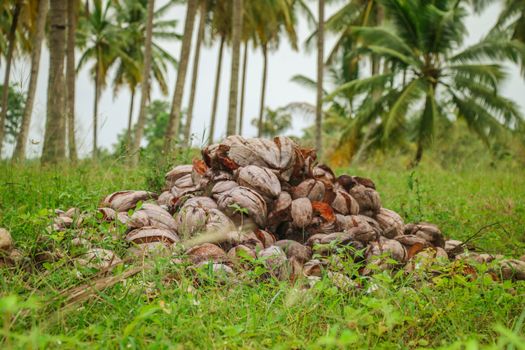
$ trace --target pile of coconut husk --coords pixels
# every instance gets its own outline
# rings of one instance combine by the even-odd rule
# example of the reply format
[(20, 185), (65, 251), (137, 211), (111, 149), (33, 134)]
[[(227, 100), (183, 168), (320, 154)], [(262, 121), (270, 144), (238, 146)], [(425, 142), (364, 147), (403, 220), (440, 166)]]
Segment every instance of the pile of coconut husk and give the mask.
[[(142, 259), (162, 254), (172, 257), (174, 263), (188, 263), (197, 267), (207, 265), (213, 271), (234, 275), (259, 264), (266, 266), (269, 275), (281, 279), (318, 278), (327, 273), (336, 280), (351, 279), (342, 267), (346, 261), (357, 265), (354, 274), (370, 274), (378, 271), (403, 269), (408, 273), (440, 263), (455, 261), (497, 262), (497, 268), (490, 270), (496, 278), (525, 279), (525, 261), (469, 251), (461, 241), (447, 239), (436, 225), (424, 222), (406, 224), (399, 214), (382, 206), (380, 197), (373, 180), (349, 175), (336, 176), (328, 166), (317, 164), (315, 150), (300, 147), (287, 137), (277, 137), (273, 140), (258, 138), (247, 139), (239, 136), (232, 136), (202, 149), (202, 158), (186, 165), (178, 165), (166, 174), (165, 190), (160, 194), (137, 190), (118, 191), (107, 196), (100, 202), (99, 219), (127, 226), (124, 239), (129, 243), (129, 253)], [(121, 260), (111, 251), (94, 247), (87, 236), (74, 238), (75, 244), (88, 246), (88, 253), (81, 258), (84, 264), (106, 268)], [(64, 230), (73, 226), (81, 228), (82, 216), (75, 208), (64, 212), (58, 210), (52, 230)]]
[(0, 266), (11, 266), (15, 265), (21, 261), (22, 255), (20, 251), (14, 247), (14, 243), (11, 235), (9, 231), (3, 228), (0, 228)]

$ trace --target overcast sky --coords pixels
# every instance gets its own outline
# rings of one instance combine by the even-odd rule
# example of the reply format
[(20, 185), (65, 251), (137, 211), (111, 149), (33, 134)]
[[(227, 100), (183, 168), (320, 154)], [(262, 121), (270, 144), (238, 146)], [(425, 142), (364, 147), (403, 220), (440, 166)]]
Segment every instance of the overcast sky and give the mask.
[[(278, 50), (270, 53), (266, 102), (268, 107), (273, 108), (300, 101), (315, 103), (315, 93), (289, 81), (294, 74), (302, 74), (314, 78), (316, 73), (316, 61), (315, 52), (305, 53), (302, 45), (299, 52), (293, 51), (284, 39)], [(208, 130), (217, 62), (218, 44), (202, 49), (192, 131), (200, 141), (204, 132)], [(99, 146), (110, 148), (116, 142), (117, 134), (126, 128), (129, 108), (130, 94), (126, 89), (121, 89), (118, 95), (114, 96), (110, 86), (103, 92), (99, 109)], [(77, 144), (81, 155), (87, 155), (91, 150), (94, 85), (86, 67), (78, 74), (76, 89)], [(256, 131), (249, 121), (258, 115), (261, 86), (262, 64), (261, 52), (252, 48), (249, 53), (245, 105), (245, 120), (243, 133), (246, 137), (255, 135)], [(28, 156), (36, 156), (40, 151), (43, 137), (46, 107), (46, 96), (49, 60), (49, 51), (44, 47), (30, 134), (32, 141), (28, 146)], [(223, 136), (225, 131), (228, 101), (229, 75), (231, 56), (228, 47), (223, 58), (223, 72), (221, 82), (217, 124), (215, 138)], [(482, 16), (469, 16), (466, 23), (470, 33), (466, 44), (474, 43), (481, 38), (494, 23), (499, 10), (496, 4), (486, 10)], [(503, 94), (517, 101), (525, 113), (525, 86), (517, 67), (509, 67), (510, 78), (502, 90)], [(10, 81), (21, 84), (22, 89), (26, 90), (29, 78), (30, 64), (27, 60), (16, 60)], [(164, 99), (171, 101), (177, 71), (170, 69), (167, 78), (170, 89), (169, 96), (162, 96), (154, 84), (152, 99)], [(185, 8), (177, 5), (170, 11), (170, 16), (179, 20), (178, 31), (182, 32)], [(311, 122), (302, 118), (294, 118), (293, 128), (289, 133), (300, 135), (301, 129)], [(303, 19), (298, 26), (299, 39), (302, 44), (311, 30)], [(179, 56), (180, 45), (176, 43), (168, 43), (163, 45), (175, 57)], [(191, 62), (187, 76), (184, 106), (187, 106), (192, 68)], [(138, 112), (139, 96), (135, 100), (135, 120)], [(1, 65), (0, 77), (3, 81), (5, 65)], [(331, 15), (336, 7), (332, 6), (327, 9), (327, 15)], [(330, 48), (333, 41), (329, 38), (325, 48)], [(10, 154), (12, 147), (5, 147), (5, 153)], [(157, 8), (165, 1), (157, 1)]]

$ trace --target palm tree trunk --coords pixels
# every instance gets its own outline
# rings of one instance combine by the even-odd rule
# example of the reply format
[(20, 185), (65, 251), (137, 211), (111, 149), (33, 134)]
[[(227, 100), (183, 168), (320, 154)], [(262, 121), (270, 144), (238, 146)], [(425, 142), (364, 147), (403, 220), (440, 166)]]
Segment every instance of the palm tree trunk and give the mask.
[(376, 56), (372, 56), (371, 59), (371, 75), (374, 76), (378, 74), (379, 70), (380, 63), (378, 58)]
[[(378, 74), (379, 72), (380, 66), (380, 62), (378, 57), (372, 56), (371, 59), (371, 75), (374, 76)], [(372, 97), (374, 100), (378, 100), (380, 98), (381, 94), (381, 89), (375, 87), (372, 91)]]
[(227, 127), (227, 135), (232, 135), (236, 133), (237, 110), (238, 91), (240, 58), (240, 45), (243, 20), (243, 12), (242, 8), (243, 4), (243, 0), (233, 0), (232, 23), (232, 55), (230, 88)]
[(97, 141), (98, 119), (98, 101), (99, 91), (98, 80), (99, 72), (98, 74), (98, 69), (97, 67), (97, 71), (95, 74), (95, 98), (93, 101), (93, 158), (97, 158), (97, 147), (98, 149)]
[(65, 159), (65, 97), (64, 70), (64, 61), (66, 41), (66, 32), (67, 4), (64, 0), (51, 0), (49, 17), (50, 27), (49, 40), (50, 62), (48, 84), (47, 112), (46, 124), (42, 157), (42, 163), (55, 163)]
[(10, 28), (7, 40), (9, 44), (7, 52), (6, 61), (6, 68), (4, 77), (4, 81), (2, 93), (1, 107), (0, 118), (0, 159), (4, 138), (4, 127), (7, 114), (8, 104), (9, 82), (12, 61), (16, 40), (15, 34), (16, 34), (17, 25), (21, 8), (22, 2), (21, 0), (17, 0), (14, 6), (12, 22)]
[(417, 149), (415, 158), (412, 164), (412, 168), (413, 167), (417, 166), (420, 162), (422, 158), (423, 154), (423, 144), (421, 140), (417, 142)]
[(367, 6), (364, 13), (362, 21), (362, 26), (367, 26), (370, 16), (375, 0), (368, 0)]
[(135, 89), (134, 87), (131, 91), (131, 97), (129, 111), (128, 121), (128, 125), (126, 139), (126, 150), (129, 150), (131, 145), (131, 137), (132, 125), (133, 115), (134, 103), (135, 93)]
[(38, 79), (39, 69), (40, 65), (41, 49), (45, 31), (45, 27), (49, 2), (48, 0), (40, 0), (38, 6), (37, 22), (34, 35), (32, 39), (31, 66), (30, 78), (29, 83), (26, 102), (22, 118), (21, 128), (17, 138), (16, 144), (13, 156), (13, 160), (18, 161), (23, 160), (25, 157), (26, 146), (31, 120)]
[(318, 26), (317, 55), (317, 83), (316, 116), (316, 149), (320, 157), (322, 154), (322, 117), (323, 84), (324, 62), (324, 0), (319, 0), (318, 5)]
[(68, 0), (68, 22), (67, 45), (66, 79), (67, 89), (67, 114), (68, 136), (69, 159), (73, 162), (77, 162), (77, 152), (75, 136), (75, 83), (76, 79), (75, 60), (75, 54), (76, 40), (75, 40), (77, 25), (77, 12), (78, 0)]
[(242, 135), (243, 128), (244, 112), (245, 93), (246, 77), (247, 66), (248, 52), (248, 40), (245, 41), (244, 50), (243, 64), (242, 79), (241, 95), (240, 106), (238, 132), (239, 135)]
[(198, 75), (199, 62), (200, 58), (200, 51), (204, 34), (205, 27), (206, 21), (206, 14), (207, 10), (206, 1), (201, 1), (201, 13), (199, 23), (197, 38), (195, 49), (193, 66), (192, 77), (190, 92), (190, 98), (188, 107), (187, 111), (186, 122), (184, 133), (184, 141), (185, 145), (189, 145), (192, 122), (195, 97), (197, 85)]
[(146, 103), (147, 103), (150, 91), (150, 82), (152, 54), (152, 41), (154, 9), (154, 0), (148, 0), (146, 32), (144, 52), (143, 80), (141, 86), (141, 96), (138, 120), (136, 126), (134, 138), (132, 141), (131, 158), (132, 166), (137, 166), (139, 159), (139, 152), (146, 120)]
[(98, 107), (100, 90), (99, 81), (99, 73), (98, 62), (97, 64), (95, 76), (95, 92), (94, 103), (93, 126), (93, 146), (92, 157), (95, 158), (97, 157), (97, 151), (98, 147), (97, 143), (98, 125)]
[(218, 60), (215, 83), (213, 103), (212, 106), (212, 112), (210, 120), (210, 129), (208, 137), (208, 144), (212, 144), (214, 135), (216, 119), (219, 91), (222, 63), (224, 45), (225, 41), (225, 37), (222, 35), (219, 48)]
[[(364, 26), (368, 26), (368, 22), (370, 18), (370, 15), (372, 11), (375, 0), (368, 0), (368, 2), (364, 15), (362, 25)], [(372, 55), (370, 59), (371, 69), (371, 75), (373, 76), (377, 74), (378, 68), (377, 63), (377, 59)]]
[(268, 62), (267, 49), (267, 45), (265, 42), (262, 47), (263, 55), (263, 73), (262, 78), (261, 95), (259, 115), (258, 126), (258, 137), (261, 137), (263, 132), (263, 123), (265, 103), (266, 86), (267, 78), (267, 68)]
[[(374, 8), (376, 25), (379, 26), (383, 23), (384, 19), (384, 12), (382, 6), (376, 3)], [(379, 73), (380, 69), (380, 58), (375, 56), (372, 56), (371, 69), (372, 76), (373, 76)]]
[(166, 152), (171, 150), (173, 146), (173, 139), (178, 138), (181, 118), (181, 108), (185, 82), (191, 46), (195, 18), (198, 4), (196, 0), (188, 0), (185, 24), (178, 70), (177, 77), (170, 115), (166, 132), (164, 148)]

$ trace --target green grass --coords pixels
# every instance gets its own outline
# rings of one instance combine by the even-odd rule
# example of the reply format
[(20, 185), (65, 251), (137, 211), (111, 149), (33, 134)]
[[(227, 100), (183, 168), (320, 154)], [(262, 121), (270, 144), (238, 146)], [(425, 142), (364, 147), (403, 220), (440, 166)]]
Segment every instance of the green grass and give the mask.
[[(235, 281), (219, 281), (205, 271), (191, 274), (170, 263), (169, 259), (158, 258), (152, 269), (105, 290), (71, 309), (64, 309), (59, 291), (88, 281), (95, 271), (72, 264), (68, 255), (75, 255), (74, 249), (68, 246), (66, 236), (49, 235), (46, 231), (52, 209), (76, 206), (84, 210), (93, 210), (104, 195), (116, 190), (149, 188), (162, 171), (152, 168), (141, 171), (132, 171), (115, 163), (83, 163), (74, 168), (0, 165), (0, 225), (11, 231), (18, 247), (28, 255), (35, 254), (41, 244), (58, 248), (68, 254), (55, 263), (30, 271), (0, 268), (0, 321), (4, 340), (0, 348), (90, 348), (112, 349), (167, 348), (382, 348), (386, 349), (439, 347), (448, 348), (497, 348), (524, 349), (525, 282), (494, 282), (484, 274), (470, 280), (450, 266), (437, 267), (442, 273), (421, 279), (399, 273), (380, 273), (371, 277), (358, 279), (362, 289), (338, 289), (327, 277), (310, 289), (302, 288), (304, 281), (296, 284), (260, 279), (256, 270)], [(438, 224), (449, 238), (466, 239), (488, 225), (473, 242), (485, 251), (517, 256), (525, 254), (525, 171), (488, 168), (470, 172), (446, 170), (427, 163), (414, 172), (402, 170), (397, 166), (368, 167), (344, 171), (373, 178), (381, 194), (384, 206), (400, 212), (407, 221), (427, 220)], [(103, 225), (90, 227), (87, 234), (100, 236), (101, 244), (123, 253), (123, 247), (110, 238), (113, 228)], [(113, 271), (116, 276), (129, 266)]]

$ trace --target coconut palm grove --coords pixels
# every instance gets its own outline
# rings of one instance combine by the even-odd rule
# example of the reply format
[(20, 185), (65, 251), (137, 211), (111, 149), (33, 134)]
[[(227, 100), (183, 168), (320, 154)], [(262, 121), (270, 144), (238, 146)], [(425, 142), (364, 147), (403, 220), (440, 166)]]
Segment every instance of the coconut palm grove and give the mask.
[(0, 11), (0, 349), (525, 349), (525, 1), (515, 0), (1, 0)]

